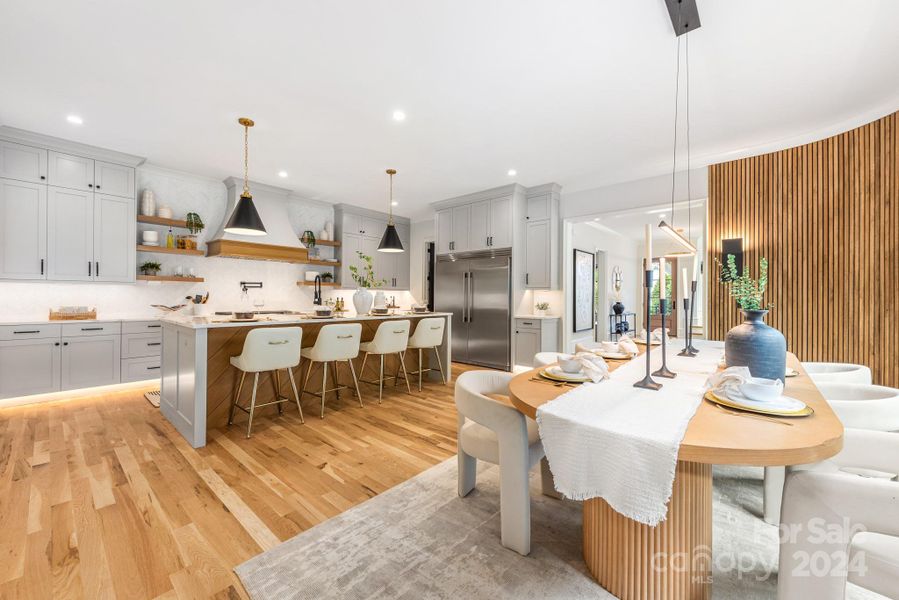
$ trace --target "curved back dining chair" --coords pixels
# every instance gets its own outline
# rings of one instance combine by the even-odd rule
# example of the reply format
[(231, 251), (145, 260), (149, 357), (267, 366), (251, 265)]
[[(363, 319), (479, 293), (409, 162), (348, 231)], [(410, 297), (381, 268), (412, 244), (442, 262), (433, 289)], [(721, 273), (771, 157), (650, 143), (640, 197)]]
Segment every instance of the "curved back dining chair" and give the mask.
[(833, 362), (803, 362), (802, 365), (806, 372), (816, 384), (821, 383), (852, 383), (870, 385), (872, 384), (872, 377), (870, 369), (866, 366), (857, 364)]
[(528, 475), (531, 468), (545, 456), (536, 423), (511, 406), (489, 397), (488, 394), (508, 395), (512, 374), (494, 371), (467, 371), (457, 378), (455, 388), (455, 401), (458, 413), (458, 493), (463, 498), (476, 487), (477, 459), (499, 465), (501, 482), (500, 487), (501, 539), (504, 546), (524, 555), (530, 553), (530, 503)]

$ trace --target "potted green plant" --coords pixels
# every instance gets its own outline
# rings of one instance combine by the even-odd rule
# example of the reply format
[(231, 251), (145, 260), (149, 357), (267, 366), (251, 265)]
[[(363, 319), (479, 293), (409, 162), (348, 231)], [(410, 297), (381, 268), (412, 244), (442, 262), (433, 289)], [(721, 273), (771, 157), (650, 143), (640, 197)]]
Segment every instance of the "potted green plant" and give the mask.
[(728, 331), (725, 340), (725, 360), (727, 366), (747, 366), (753, 376), (784, 381), (786, 368), (786, 344), (784, 336), (776, 329), (764, 323), (764, 319), (771, 305), (765, 303), (764, 296), (768, 283), (768, 261), (764, 257), (759, 260), (759, 279), (752, 278), (747, 264), (742, 274), (737, 271), (735, 255), (728, 254), (726, 266), (717, 261), (723, 275), (720, 279), (740, 308), (745, 318), (744, 322)]
[(185, 248), (190, 249), (197, 249), (198, 245), (197, 240), (197, 235), (205, 229), (205, 225), (200, 216), (194, 212), (188, 212), (185, 217), (186, 227), (190, 233), (184, 237), (185, 243)]
[(329, 272), (325, 272), (321, 274), (321, 278), (322, 282), (331, 282), (333, 279), (333, 274)]
[(353, 301), (357, 314), (367, 314), (370, 310), (374, 299), (369, 289), (381, 287), (386, 284), (386, 280), (377, 280), (373, 271), (373, 260), (371, 256), (366, 255), (360, 251), (355, 251), (363, 265), (362, 271), (355, 265), (350, 265), (349, 270), (354, 281), (358, 287), (357, 291), (353, 294)]
[(161, 269), (161, 263), (154, 261), (146, 261), (140, 265), (140, 270), (143, 275), (156, 276)]
[(550, 303), (543, 301), (535, 304), (535, 312), (536, 316), (545, 316), (547, 311), (550, 307)]

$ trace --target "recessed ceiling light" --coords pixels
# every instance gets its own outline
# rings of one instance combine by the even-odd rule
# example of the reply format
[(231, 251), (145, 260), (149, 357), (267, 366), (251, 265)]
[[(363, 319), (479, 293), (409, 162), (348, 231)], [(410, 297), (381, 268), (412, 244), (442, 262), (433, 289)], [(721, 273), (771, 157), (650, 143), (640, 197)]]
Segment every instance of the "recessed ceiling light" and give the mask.
[(510, 169), (507, 171), (507, 175), (511, 177), (511, 176), (515, 176), (517, 175), (517, 171), (514, 169)]
[(277, 173), (279, 177), (284, 178), (288, 177), (288, 173), (286, 171), (282, 170)]
[(399, 110), (395, 110), (392, 115), (394, 120), (397, 121), (403, 121), (406, 119), (406, 115), (403, 111)]
[(65, 118), (69, 123), (77, 125), (81, 125), (83, 124), (83, 120), (80, 116), (74, 115), (69, 115)]
[(658, 216), (662, 219), (663, 219), (667, 216), (663, 213)]
[(391, 205), (394, 206), (398, 206), (398, 201), (395, 201), (395, 200), (391, 202)]

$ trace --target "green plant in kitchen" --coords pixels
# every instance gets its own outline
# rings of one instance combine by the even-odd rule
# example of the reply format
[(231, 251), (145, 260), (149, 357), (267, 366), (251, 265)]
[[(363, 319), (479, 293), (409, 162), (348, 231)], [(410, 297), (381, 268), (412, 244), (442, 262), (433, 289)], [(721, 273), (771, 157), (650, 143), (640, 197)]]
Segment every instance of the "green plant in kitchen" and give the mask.
[(140, 265), (140, 270), (142, 274), (147, 275), (156, 276), (161, 269), (161, 263), (154, 261), (146, 261)]
[(205, 227), (205, 225), (201, 218), (197, 213), (193, 212), (188, 212), (186, 216), (186, 226), (191, 234), (195, 235), (203, 231)]
[(301, 237), (301, 242), (306, 246), (310, 248), (314, 247), (316, 243), (316, 239), (314, 233), (310, 230), (305, 230)]
[(551, 305), (547, 302), (538, 302), (534, 307), (538, 310), (544, 311), (549, 310), (550, 306)]
[(321, 278), (322, 282), (331, 282), (333, 279), (333, 274), (329, 272), (326, 272), (321, 274)]
[(735, 256), (728, 253), (726, 266), (716, 259), (719, 266), (725, 276), (723, 284), (728, 287), (730, 295), (743, 310), (767, 310), (772, 304), (764, 304), (763, 298), (768, 282), (768, 262), (766, 258), (761, 258), (759, 262), (759, 276), (757, 280), (751, 277), (748, 265), (744, 266), (743, 274), (738, 273)]
[(372, 257), (364, 254), (360, 251), (355, 251), (359, 258), (364, 264), (361, 273), (357, 266), (353, 265), (349, 267), (350, 272), (353, 279), (359, 287), (366, 288), (378, 288), (386, 285), (386, 279), (377, 280), (373, 272)]

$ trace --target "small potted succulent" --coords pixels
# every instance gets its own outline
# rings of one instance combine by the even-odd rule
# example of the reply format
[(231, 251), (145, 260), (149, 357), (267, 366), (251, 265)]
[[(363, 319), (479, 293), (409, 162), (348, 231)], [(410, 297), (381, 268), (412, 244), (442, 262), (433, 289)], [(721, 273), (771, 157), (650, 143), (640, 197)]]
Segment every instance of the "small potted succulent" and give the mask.
[(550, 303), (544, 301), (536, 303), (535, 308), (535, 315), (541, 317), (545, 316), (550, 307)]
[(140, 270), (143, 275), (156, 276), (161, 269), (161, 263), (154, 261), (146, 261), (140, 265)]
[(325, 272), (321, 274), (321, 280), (323, 283), (327, 283), (332, 281), (334, 276), (331, 272)]

